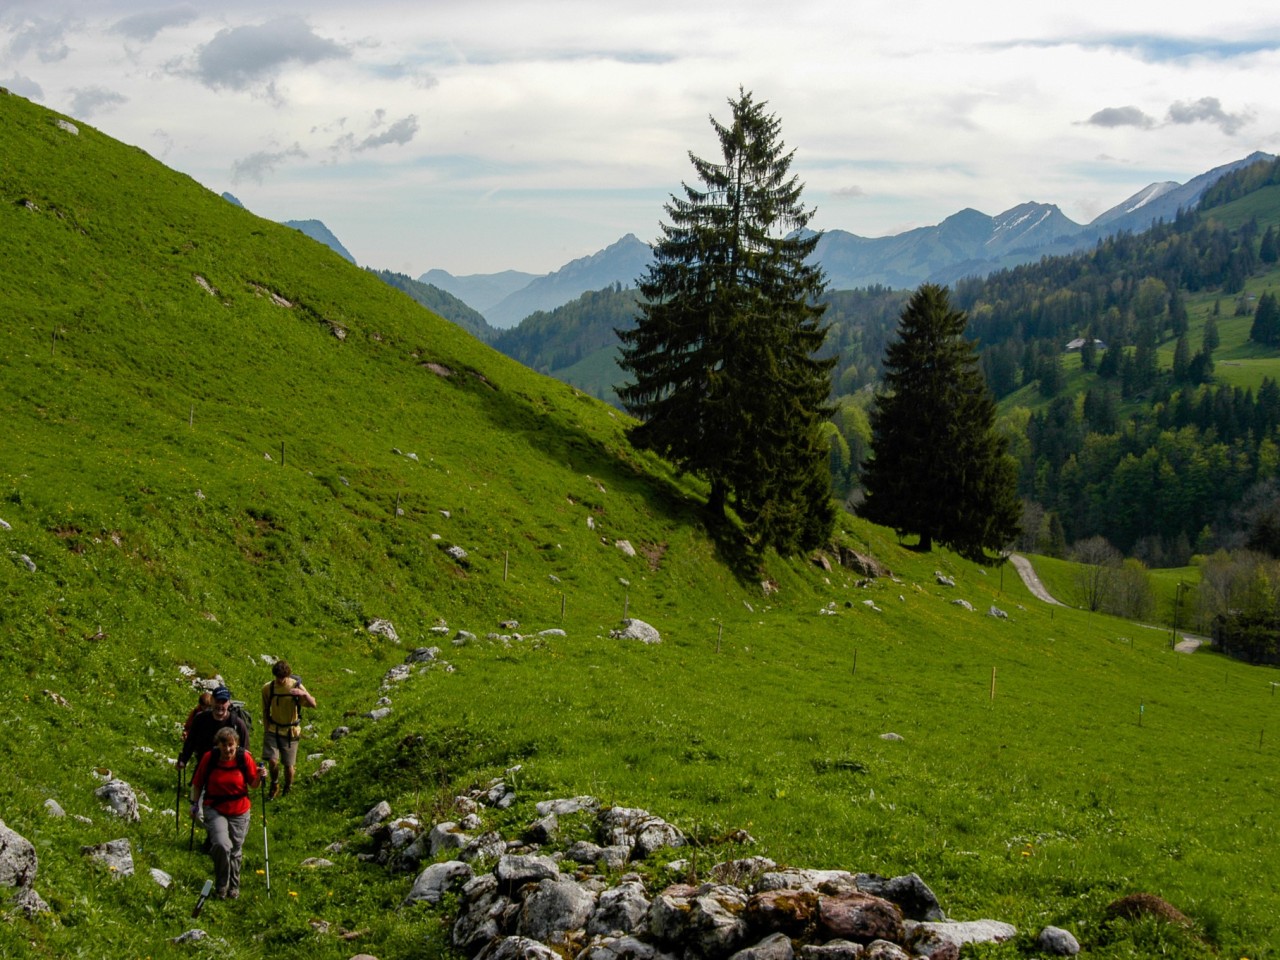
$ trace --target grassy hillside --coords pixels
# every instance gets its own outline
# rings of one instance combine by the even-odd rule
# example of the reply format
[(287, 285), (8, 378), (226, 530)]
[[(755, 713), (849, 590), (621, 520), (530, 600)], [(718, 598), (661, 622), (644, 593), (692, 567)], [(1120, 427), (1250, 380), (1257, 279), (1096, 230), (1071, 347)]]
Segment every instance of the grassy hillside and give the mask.
[[(0, 307), (0, 409), (5, 429), (0, 474), (0, 696), (7, 735), (0, 742), (0, 818), (38, 847), (37, 888), (52, 914), (0, 923), (0, 956), (191, 956), (168, 939), (182, 933), (209, 865), (174, 829), (176, 729), (194, 699), (182, 668), (223, 676), (242, 699), (268, 678), (264, 657), (287, 656), (318, 698), (295, 795), (269, 808), (271, 897), (265, 896), (258, 808), (247, 848), (245, 896), (235, 908), (211, 903), (200, 920), (227, 957), (447, 956), (447, 912), (398, 908), (413, 879), (362, 860), (361, 817), (379, 799), (432, 823), (452, 795), (518, 764), (516, 806), (485, 814), (486, 827), (517, 833), (541, 798), (582, 794), (654, 810), (700, 841), (697, 862), (757, 852), (794, 865), (921, 874), (956, 919), (990, 916), (1018, 924), (1020, 938), (980, 956), (1034, 957), (1033, 936), (1047, 922), (1071, 928), (1095, 957), (1280, 956), (1271, 919), (1280, 909), (1274, 812), (1280, 739), (1267, 672), (1205, 654), (1173, 655), (1165, 633), (1034, 602), (1010, 572), (905, 551), (884, 531), (847, 519), (842, 537), (896, 572), (871, 584), (805, 560), (747, 565), (707, 537), (696, 510), (699, 492), (627, 445), (619, 413), (505, 358), (300, 234), (257, 218), (81, 123), (76, 134), (19, 97), (0, 96)], [(1150, 922), (1106, 922), (1105, 904), (1135, 890), (1163, 895), (1196, 921), (1193, 934)], [(134, 784), (146, 805), (140, 824), (116, 822), (93, 795), (99, 766)], [(389, 718), (367, 720), (388, 669), (428, 643), (452, 663), (391, 686)], [(79, 848), (119, 837), (131, 839), (138, 874), (114, 881), (91, 865)], [(648, 648), (608, 638), (626, 611), (659, 627), (665, 642)], [(555, 629), (565, 636), (487, 641), (487, 633)], [(393, 622), (399, 644), (366, 631), (374, 617)], [(47, 798), (91, 822), (47, 816)], [(741, 828), (758, 841), (746, 849), (721, 840)], [(147, 876), (153, 866), (175, 877), (167, 892)], [(446, 642), (460, 628), (481, 638), (458, 648)], [(324, 757), (338, 764), (323, 780), (310, 779)], [(323, 855), (335, 865), (315, 871), (302, 862)]]

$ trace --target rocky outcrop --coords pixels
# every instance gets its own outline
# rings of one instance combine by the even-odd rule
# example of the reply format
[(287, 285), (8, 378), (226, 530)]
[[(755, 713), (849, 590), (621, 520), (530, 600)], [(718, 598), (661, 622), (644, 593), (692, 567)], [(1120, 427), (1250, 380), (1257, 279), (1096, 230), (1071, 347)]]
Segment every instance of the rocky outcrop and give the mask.
[[(893, 877), (839, 870), (780, 869), (768, 858), (751, 857), (714, 864), (697, 883), (684, 860), (667, 866), (689, 880), (649, 892), (640, 873), (626, 873), (610, 885), (592, 866), (603, 863), (610, 873), (687, 842), (678, 828), (642, 809), (600, 806), (593, 798), (577, 798), (538, 803), (542, 831), (526, 828), (518, 845), (535, 833), (555, 840), (545, 821), (560, 816), (593, 816), (598, 844), (579, 840), (560, 853), (534, 843), (500, 855), (486, 873), (472, 874), (476, 861), (453, 860), (429, 866), (419, 874), (405, 902), (441, 903), (446, 892), (460, 888), (451, 944), (465, 955), (482, 960), (573, 957), (577, 960), (833, 960), (957, 960), (962, 944), (1006, 940), (1017, 932), (999, 921), (948, 922), (937, 898), (917, 874)], [(457, 824), (438, 824), (432, 835), (452, 835)]]

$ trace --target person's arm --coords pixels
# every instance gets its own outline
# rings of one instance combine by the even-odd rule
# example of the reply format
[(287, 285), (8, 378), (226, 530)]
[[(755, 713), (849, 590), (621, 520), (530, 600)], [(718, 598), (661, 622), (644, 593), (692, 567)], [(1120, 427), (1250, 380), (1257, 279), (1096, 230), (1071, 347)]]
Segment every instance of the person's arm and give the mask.
[(263, 778), (263, 772), (262, 767), (258, 765), (250, 753), (246, 749), (245, 754), (246, 768), (249, 775), (249, 782), (246, 783), (246, 790), (250, 790), (261, 785)]
[(190, 798), (193, 808), (198, 805), (201, 792), (207, 779), (209, 763), (212, 754), (207, 753), (201, 759), (195, 772), (192, 777), (191, 784)]
[(315, 699), (305, 688), (300, 680), (295, 682), (295, 686), (292, 688), (291, 693), (294, 697), (302, 701), (304, 705), (311, 709), (316, 708), (316, 703)]
[(184, 740), (182, 749), (178, 757), (176, 764), (178, 770), (184, 769), (194, 750), (194, 740), (198, 728), (201, 724), (201, 718), (204, 714), (198, 714), (193, 720)]

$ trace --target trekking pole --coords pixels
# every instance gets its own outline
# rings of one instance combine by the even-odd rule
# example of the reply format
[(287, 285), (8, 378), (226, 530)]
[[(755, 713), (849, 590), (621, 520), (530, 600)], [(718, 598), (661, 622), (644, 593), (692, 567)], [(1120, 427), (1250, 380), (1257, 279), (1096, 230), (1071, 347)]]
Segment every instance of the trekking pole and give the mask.
[(270, 879), (268, 833), (267, 828), (267, 808), (266, 783), (265, 778), (262, 778), (261, 783), (263, 835), (264, 857), (264, 869), (266, 884), (267, 896), (270, 897)]
[(180, 839), (180, 819), (181, 815), (184, 772), (182, 768), (178, 766), (177, 770), (178, 778), (177, 790), (175, 802), (175, 839)]

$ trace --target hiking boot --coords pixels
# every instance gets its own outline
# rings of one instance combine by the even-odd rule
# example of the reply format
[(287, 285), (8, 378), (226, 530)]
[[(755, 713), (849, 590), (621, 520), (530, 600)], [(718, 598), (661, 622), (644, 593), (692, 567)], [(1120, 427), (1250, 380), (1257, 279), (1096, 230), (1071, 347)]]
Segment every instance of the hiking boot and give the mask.
[(291, 785), (287, 784), (286, 783), (281, 794), (282, 797), (286, 797), (290, 794)]
[(224, 887), (225, 888), (219, 888), (216, 892), (216, 898), (223, 900), (227, 899), (229, 895), (228, 889)]
[(239, 898), (240, 894), (239, 888), (231, 888), (227, 894), (227, 898), (234, 900)]
[[(268, 798), (270, 800), (274, 800), (281, 796), (281, 785), (278, 780), (272, 783), (270, 792)], [(284, 792), (287, 793), (287, 788)]]

